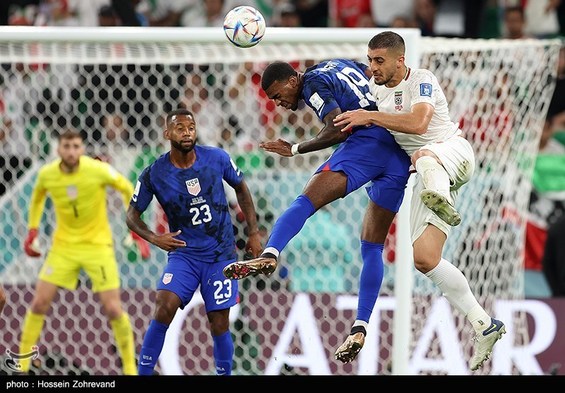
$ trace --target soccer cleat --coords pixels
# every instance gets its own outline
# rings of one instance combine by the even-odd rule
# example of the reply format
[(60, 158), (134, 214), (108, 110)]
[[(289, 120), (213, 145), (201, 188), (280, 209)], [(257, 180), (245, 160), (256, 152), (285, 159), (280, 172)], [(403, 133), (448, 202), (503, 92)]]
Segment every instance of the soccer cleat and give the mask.
[(420, 192), (420, 197), (425, 206), (434, 212), (438, 217), (451, 226), (456, 226), (460, 224), (461, 220), (460, 214), (457, 211), (449, 199), (445, 196), (434, 190), (425, 189)]
[(336, 360), (339, 360), (344, 363), (349, 363), (355, 359), (362, 348), (364, 344), (365, 339), (365, 335), (362, 331), (349, 335), (345, 341), (336, 351), (334, 356)]
[(239, 280), (249, 276), (250, 275), (263, 274), (267, 276), (271, 275), (276, 270), (277, 264), (276, 259), (272, 258), (259, 257), (254, 259), (235, 262), (228, 265), (223, 269), (223, 273), (226, 278)]
[(475, 345), (475, 351), (471, 360), (470, 365), (471, 370), (474, 371), (480, 368), (486, 360), (488, 360), (492, 352), (493, 347), (506, 331), (504, 323), (491, 317), (491, 325), (480, 334), (475, 337), (476, 344)]

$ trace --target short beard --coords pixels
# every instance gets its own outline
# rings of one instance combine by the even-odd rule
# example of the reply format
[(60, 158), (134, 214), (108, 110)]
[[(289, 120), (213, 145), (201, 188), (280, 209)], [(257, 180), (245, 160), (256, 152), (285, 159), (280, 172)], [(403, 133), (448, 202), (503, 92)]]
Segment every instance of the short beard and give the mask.
[(386, 80), (382, 82), (377, 83), (375, 82), (377, 85), (381, 86), (385, 85), (391, 81), (392, 77), (391, 77)]
[(171, 141), (171, 146), (177, 150), (184, 154), (188, 153), (193, 150), (195, 145), (194, 143), (187, 148), (183, 147), (184, 146), (180, 143), (175, 141)]

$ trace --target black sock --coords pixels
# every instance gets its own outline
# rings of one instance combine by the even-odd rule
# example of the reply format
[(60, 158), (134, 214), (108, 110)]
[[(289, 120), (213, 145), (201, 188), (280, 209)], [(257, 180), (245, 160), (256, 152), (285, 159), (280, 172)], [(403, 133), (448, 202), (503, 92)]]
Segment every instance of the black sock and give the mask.
[(357, 333), (362, 332), (365, 337), (366, 335), (366, 331), (365, 327), (359, 325), (351, 328), (350, 336), (351, 335), (353, 335)]

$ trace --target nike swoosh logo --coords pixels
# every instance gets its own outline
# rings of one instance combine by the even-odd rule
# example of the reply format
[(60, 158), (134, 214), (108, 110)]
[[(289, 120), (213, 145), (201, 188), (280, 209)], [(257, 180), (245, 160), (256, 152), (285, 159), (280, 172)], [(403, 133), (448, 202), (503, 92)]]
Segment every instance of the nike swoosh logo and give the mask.
[(485, 336), (495, 331), (496, 331), (499, 326), (497, 324), (493, 323), (488, 328), (483, 331), (483, 336)]
[(140, 362), (140, 365), (145, 366), (147, 366), (151, 364), (150, 362)]
[(219, 305), (220, 305), (224, 303), (225, 303), (231, 299), (222, 299), (224, 300), (220, 300), (215, 303)]

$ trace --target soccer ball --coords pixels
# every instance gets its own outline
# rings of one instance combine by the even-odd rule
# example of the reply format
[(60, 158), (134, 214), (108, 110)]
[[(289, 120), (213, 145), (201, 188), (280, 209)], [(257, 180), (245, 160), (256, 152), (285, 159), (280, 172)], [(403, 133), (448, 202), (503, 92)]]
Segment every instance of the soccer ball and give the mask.
[(239, 6), (234, 8), (226, 14), (223, 27), (225, 33), (229, 41), (233, 44), (239, 47), (244, 48), (252, 47), (259, 43), (263, 37), (265, 32), (266, 26), (265, 20), (262, 14), (254, 8), (249, 6)]

